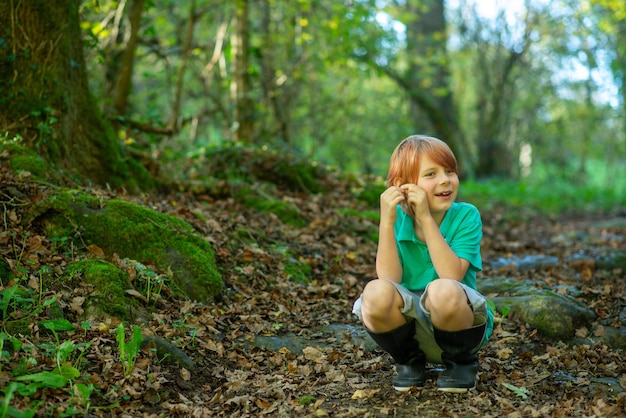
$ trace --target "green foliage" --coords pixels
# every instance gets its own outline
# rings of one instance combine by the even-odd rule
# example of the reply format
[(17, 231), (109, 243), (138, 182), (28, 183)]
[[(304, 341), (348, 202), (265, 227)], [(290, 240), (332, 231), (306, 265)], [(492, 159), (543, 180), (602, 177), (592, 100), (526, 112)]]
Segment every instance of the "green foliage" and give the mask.
[(284, 272), (291, 281), (307, 283), (311, 281), (312, 270), (309, 265), (293, 258), (291, 258), (285, 262), (284, 267)]
[(56, 298), (52, 297), (41, 301), (37, 299), (35, 292), (18, 284), (15, 284), (0, 291), (0, 311), (2, 315), (0, 319), (4, 331), (12, 333), (28, 333), (28, 328), (24, 329), (25, 325), (27, 327), (30, 319), (36, 316), (50, 305), (56, 302)]
[(132, 372), (136, 361), (137, 356), (140, 350), (143, 337), (141, 333), (141, 328), (135, 325), (133, 329), (132, 335), (127, 342), (125, 338), (125, 330), (123, 324), (120, 324), (116, 330), (116, 340), (118, 343), (118, 348), (120, 355), (120, 359), (122, 362), (125, 376), (129, 376)]
[(385, 190), (387, 188), (385, 183), (382, 179), (378, 179), (374, 178), (356, 192), (356, 197), (361, 200), (368, 204), (368, 206), (374, 208), (378, 208), (380, 204), (380, 196)]
[[(35, 348), (29, 341), (25, 342), (4, 332), (0, 332), (0, 367), (11, 365), (11, 381), (0, 390), (4, 395), (0, 405), (0, 417), (31, 417), (35, 415), (39, 406), (43, 401), (30, 401), (30, 409), (25, 411), (18, 410), (10, 405), (15, 396), (31, 397), (41, 390), (51, 389), (60, 390), (67, 390), (71, 393), (78, 393), (80, 397), (79, 403), (83, 406), (85, 414), (90, 406), (90, 396), (94, 389), (93, 384), (74, 383), (81, 375), (82, 358), (90, 343), (75, 344), (71, 339), (61, 340), (58, 332), (75, 332), (74, 327), (70, 322), (64, 319), (42, 321), (41, 324), (55, 336), (55, 343), (41, 342), (38, 347), (38, 352), (54, 358), (56, 366), (53, 370), (42, 370), (37, 364), (37, 360), (28, 354)], [(4, 346), (7, 342), (12, 345), (8, 348), (15, 352), (22, 351), (20, 356), (10, 355)], [(38, 314), (48, 304), (44, 303), (32, 311)], [(32, 309), (31, 305), (27, 304), (20, 305), (28, 310)], [(20, 359), (19, 367), (15, 367), (16, 359)]]
[(272, 247), (272, 251), (279, 255), (282, 260), (283, 270), (284, 274), (290, 281), (307, 283), (311, 282), (312, 270), (310, 266), (305, 262), (293, 255), (288, 246), (281, 245)]
[(508, 210), (508, 216), (512, 218), (518, 217), (522, 218), (526, 215), (534, 213), (544, 213), (550, 215), (556, 215), (566, 213), (577, 213), (597, 211), (611, 211), (626, 205), (626, 200), (619, 184), (613, 184), (609, 187), (590, 184), (563, 182), (557, 180), (550, 182), (534, 182), (502, 180), (493, 179), (482, 181), (465, 181), (461, 183), (460, 189), (459, 200), (467, 201), (477, 206), (479, 210), (491, 211), (498, 209), (503, 212)]
[(166, 276), (157, 273), (143, 264), (131, 259), (124, 259), (126, 263), (134, 268), (136, 276), (133, 280), (134, 286), (140, 289), (141, 293), (145, 296), (148, 304), (154, 304), (155, 300), (160, 297), (162, 289), (170, 283), (170, 279)]
[(298, 403), (305, 406), (313, 404), (317, 399), (316, 397), (310, 395), (306, 395), (298, 399), (297, 400)]
[(50, 165), (40, 156), (34, 151), (28, 148), (23, 142), (22, 137), (15, 137), (9, 138), (5, 133), (4, 137), (0, 136), (0, 150), (4, 149), (8, 151), (8, 161), (14, 171), (21, 172), (27, 172), (39, 179), (47, 179), (53, 177)]

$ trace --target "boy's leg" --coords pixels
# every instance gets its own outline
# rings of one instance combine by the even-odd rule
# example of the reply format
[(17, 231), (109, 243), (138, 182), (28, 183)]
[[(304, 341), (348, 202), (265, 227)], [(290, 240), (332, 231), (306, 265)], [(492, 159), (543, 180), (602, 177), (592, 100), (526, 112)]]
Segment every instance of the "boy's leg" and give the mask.
[(438, 390), (453, 392), (464, 392), (475, 387), (476, 383), (476, 376), (479, 366), (477, 353), (485, 336), (486, 324), (486, 317), (482, 315), (475, 315), (464, 286), (455, 280), (439, 279), (430, 283), (423, 297), (422, 304), (429, 313), (432, 321), (435, 341), (443, 351), (442, 360), (447, 369), (440, 376), (438, 380)]
[(414, 319), (405, 317), (401, 310), (404, 306), (404, 301), (395, 284), (389, 281), (377, 279), (372, 281), (367, 284), (360, 299), (355, 305), (355, 311), (360, 317), (372, 339), (396, 361), (396, 375), (393, 380), (394, 389), (401, 391), (406, 391), (412, 387), (423, 386), (425, 379), (425, 355), (419, 346), (419, 342), (415, 338), (416, 327)]

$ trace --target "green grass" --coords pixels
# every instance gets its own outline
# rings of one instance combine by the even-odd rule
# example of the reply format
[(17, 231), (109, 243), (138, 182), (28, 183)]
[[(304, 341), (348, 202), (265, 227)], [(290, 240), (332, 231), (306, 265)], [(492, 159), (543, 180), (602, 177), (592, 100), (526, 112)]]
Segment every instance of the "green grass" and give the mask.
[(520, 210), (532, 213), (544, 213), (550, 215), (597, 212), (626, 212), (626, 194), (622, 185), (613, 185), (601, 187), (591, 184), (577, 184), (573, 182), (553, 181), (514, 182), (509, 180), (498, 180), (476, 181), (462, 181), (458, 201), (466, 201), (476, 205), (479, 209), (488, 211), (501, 209), (508, 210)]

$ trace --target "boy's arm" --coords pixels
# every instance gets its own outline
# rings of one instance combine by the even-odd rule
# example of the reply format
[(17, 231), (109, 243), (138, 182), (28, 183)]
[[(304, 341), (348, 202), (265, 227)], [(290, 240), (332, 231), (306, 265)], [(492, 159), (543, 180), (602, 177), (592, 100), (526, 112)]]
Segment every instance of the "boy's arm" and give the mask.
[(404, 200), (404, 196), (398, 187), (390, 187), (380, 196), (380, 210), (381, 214), (379, 228), (379, 237), (376, 260), (376, 270), (378, 278), (391, 280), (400, 283), (402, 278), (402, 266), (401, 266), (395, 239), (394, 226), (396, 218), (396, 206)]
[(379, 239), (376, 260), (376, 270), (378, 278), (391, 280), (400, 284), (402, 277), (402, 267), (400, 263), (393, 227), (393, 224), (389, 225), (384, 224), (381, 222), (379, 229)]
[(462, 281), (469, 267), (469, 262), (462, 258), (458, 257), (454, 251), (450, 247), (441, 234), (439, 227), (431, 216), (426, 216), (419, 220), (429, 252), (435, 270), (440, 278), (444, 278), (453, 279), (458, 281)]

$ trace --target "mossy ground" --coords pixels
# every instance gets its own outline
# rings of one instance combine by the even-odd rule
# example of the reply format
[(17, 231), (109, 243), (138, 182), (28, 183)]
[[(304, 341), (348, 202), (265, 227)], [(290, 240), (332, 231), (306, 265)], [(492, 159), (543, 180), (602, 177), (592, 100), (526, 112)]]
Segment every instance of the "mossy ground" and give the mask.
[(87, 249), (94, 246), (102, 251), (105, 257), (110, 258), (116, 256), (130, 258), (146, 264), (152, 265), (163, 271), (171, 271), (174, 281), (187, 297), (203, 301), (209, 300), (220, 292), (223, 284), (215, 263), (213, 250), (210, 244), (195, 233), (191, 225), (180, 219), (133, 203), (118, 199), (105, 199), (74, 190), (61, 190), (36, 205), (26, 217), (26, 222), (36, 224), (51, 241), (62, 243), (69, 247)]

